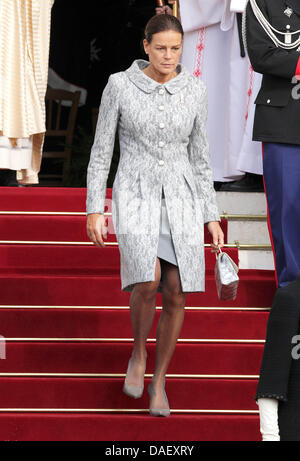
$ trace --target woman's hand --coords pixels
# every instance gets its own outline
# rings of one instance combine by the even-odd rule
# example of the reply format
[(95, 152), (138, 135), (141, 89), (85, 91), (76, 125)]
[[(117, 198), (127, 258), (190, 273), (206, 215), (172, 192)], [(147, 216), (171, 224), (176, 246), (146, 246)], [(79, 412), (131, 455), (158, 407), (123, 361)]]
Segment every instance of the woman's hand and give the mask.
[(105, 246), (104, 241), (103, 243), (102, 234), (105, 239), (107, 239), (107, 229), (106, 220), (103, 214), (93, 213), (87, 215), (87, 234), (90, 239), (94, 244), (100, 248), (104, 248)]
[[(156, 14), (164, 14), (166, 13), (172, 15), (173, 13), (173, 11), (171, 7), (167, 5), (166, 5), (162, 7), (157, 7), (156, 10)], [(175, 0), (170, 0), (168, 1), (169, 5), (173, 5), (175, 2)]]
[(224, 244), (224, 234), (218, 221), (214, 222), (210, 222), (206, 225), (212, 237), (213, 241), (212, 245), (211, 243), (212, 251), (215, 253), (219, 251), (219, 247), (223, 248)]

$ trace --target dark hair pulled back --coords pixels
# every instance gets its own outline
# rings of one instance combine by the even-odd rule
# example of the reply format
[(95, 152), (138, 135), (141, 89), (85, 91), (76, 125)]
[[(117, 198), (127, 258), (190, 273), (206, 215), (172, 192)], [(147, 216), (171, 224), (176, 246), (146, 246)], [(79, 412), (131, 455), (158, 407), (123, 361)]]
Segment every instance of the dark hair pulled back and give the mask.
[(153, 16), (146, 25), (144, 32), (144, 37), (148, 43), (151, 43), (153, 35), (157, 33), (172, 30), (180, 33), (183, 38), (184, 32), (181, 23), (176, 17), (168, 14), (161, 14)]

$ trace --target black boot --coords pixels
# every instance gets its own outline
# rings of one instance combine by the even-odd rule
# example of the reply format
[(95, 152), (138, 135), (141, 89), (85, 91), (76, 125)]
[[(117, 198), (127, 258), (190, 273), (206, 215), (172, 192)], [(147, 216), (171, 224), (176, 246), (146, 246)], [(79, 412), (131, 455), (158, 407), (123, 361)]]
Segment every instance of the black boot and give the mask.
[(219, 190), (221, 191), (240, 192), (264, 192), (263, 177), (264, 176), (250, 173), (246, 173), (244, 177), (239, 180), (227, 183), (223, 183), (223, 184)]
[(3, 186), (10, 187), (18, 187), (18, 183), (16, 179), (16, 171), (14, 170), (4, 169), (0, 169), (0, 186), (3, 187)]

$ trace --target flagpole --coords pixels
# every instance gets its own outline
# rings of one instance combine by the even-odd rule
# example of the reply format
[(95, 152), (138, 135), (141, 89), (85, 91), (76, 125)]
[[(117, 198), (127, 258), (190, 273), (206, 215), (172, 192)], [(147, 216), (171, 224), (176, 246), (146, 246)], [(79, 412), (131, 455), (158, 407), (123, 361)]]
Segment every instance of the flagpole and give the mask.
[(175, 3), (173, 5), (173, 17), (174, 15), (177, 19), (179, 15), (178, 12), (178, 0), (175, 0)]
[[(173, 17), (174, 15), (177, 19), (179, 16), (179, 0), (175, 0), (173, 4)], [(157, 6), (157, 7), (161, 8), (165, 6), (165, 1), (163, 0), (156, 0)]]

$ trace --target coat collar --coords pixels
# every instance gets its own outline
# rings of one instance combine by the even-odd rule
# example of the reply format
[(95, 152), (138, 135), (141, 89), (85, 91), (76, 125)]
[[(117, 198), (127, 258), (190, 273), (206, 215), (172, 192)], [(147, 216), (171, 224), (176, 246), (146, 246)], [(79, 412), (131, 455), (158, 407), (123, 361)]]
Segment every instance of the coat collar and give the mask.
[(151, 93), (158, 87), (165, 87), (169, 93), (173, 94), (179, 91), (188, 84), (189, 73), (185, 67), (181, 64), (178, 64), (176, 70), (178, 73), (178, 75), (167, 82), (163, 84), (160, 83), (147, 76), (141, 69), (148, 67), (149, 63), (148, 61), (141, 59), (136, 59), (129, 68), (125, 71), (128, 77), (136, 86), (142, 90), (147, 93)]

